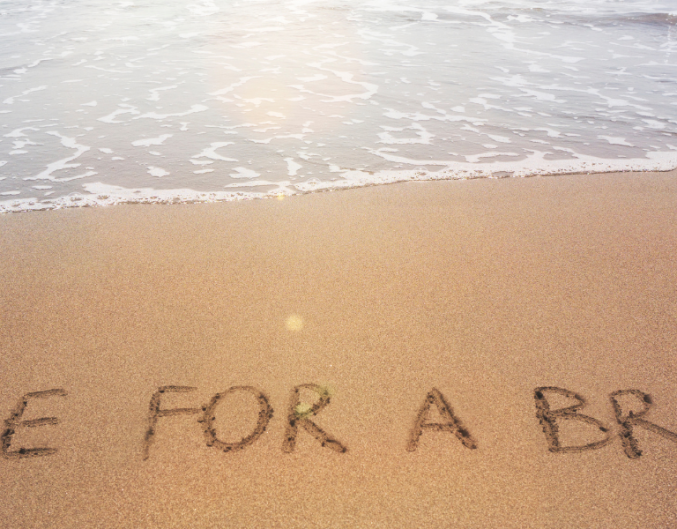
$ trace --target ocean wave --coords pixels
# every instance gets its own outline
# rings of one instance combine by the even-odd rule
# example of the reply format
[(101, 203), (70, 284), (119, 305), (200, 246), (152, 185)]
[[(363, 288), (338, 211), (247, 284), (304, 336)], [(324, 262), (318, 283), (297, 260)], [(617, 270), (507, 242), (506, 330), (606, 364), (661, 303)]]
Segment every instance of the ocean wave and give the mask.
[(594, 14), (571, 16), (563, 17), (563, 21), (570, 24), (582, 25), (591, 23), (600, 26), (648, 26), (658, 28), (664, 27), (677, 26), (677, 11), (673, 12), (657, 12), (653, 13), (637, 12), (614, 14)]
[(656, 152), (647, 154), (647, 159), (613, 160), (579, 155), (573, 160), (546, 160), (546, 153), (535, 151), (525, 160), (510, 162), (476, 163), (458, 163), (433, 171), (423, 166), (409, 170), (385, 170), (374, 172), (355, 169), (340, 170), (338, 178), (331, 180), (309, 179), (304, 182), (294, 183), (288, 181), (278, 182), (268, 192), (236, 191), (199, 191), (191, 189), (176, 189), (128, 188), (98, 182), (84, 185), (85, 191), (45, 200), (34, 198), (11, 199), (0, 201), (0, 214), (87, 207), (100, 207), (124, 204), (178, 204), (224, 202), (269, 198), (283, 199), (287, 196), (351, 189), (404, 182), (420, 181), (466, 180), (485, 178), (520, 178), (588, 173), (593, 174), (616, 172), (662, 172), (677, 169), (677, 152)]
[(111, 3), (100, 0), (77, 0), (67, 3), (31, 0), (29, 11), (21, 0), (0, 0), (0, 195), (4, 212), (132, 202), (237, 200), (419, 179), (484, 177), (528, 172), (536, 151), (543, 151), (537, 174), (587, 170), (579, 164), (585, 155), (610, 160), (621, 170), (656, 170), (649, 153), (677, 151), (677, 43), (673, 13), (658, 0), (454, 0), (301, 0), (228, 3), (205, 0), (188, 5), (151, 0)]

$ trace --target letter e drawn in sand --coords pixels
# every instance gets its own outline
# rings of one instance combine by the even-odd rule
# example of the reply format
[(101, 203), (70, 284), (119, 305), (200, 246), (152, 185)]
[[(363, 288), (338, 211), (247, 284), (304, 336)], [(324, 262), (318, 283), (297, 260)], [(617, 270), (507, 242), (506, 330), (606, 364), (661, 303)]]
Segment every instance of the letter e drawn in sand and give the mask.
[(50, 390), (28, 393), (21, 398), (9, 418), (5, 422), (6, 428), (1, 438), (2, 444), (2, 456), (9, 459), (15, 459), (53, 455), (57, 452), (57, 448), (22, 448), (12, 451), (9, 450), (12, 442), (12, 438), (18, 428), (25, 427), (36, 427), (48, 425), (56, 425), (60, 423), (57, 417), (46, 417), (28, 420), (21, 420), (30, 399), (45, 398), (56, 396), (65, 397), (68, 393), (63, 389), (52, 389)]
[[(273, 415), (273, 410), (266, 396), (255, 388), (250, 386), (235, 386), (224, 392), (214, 395), (207, 406), (203, 408), (204, 412), (202, 418), (197, 421), (203, 423), (203, 429), (207, 446), (212, 446), (225, 452), (228, 452), (241, 450), (254, 443), (265, 431), (269, 422)], [(213, 425), (215, 418), (215, 411), (220, 401), (224, 399), (227, 395), (237, 391), (243, 391), (248, 392), (254, 395), (259, 405), (259, 411), (257, 423), (255, 428), (251, 434), (234, 443), (228, 443), (218, 439)]]
[[(343, 444), (329, 435), (312, 421), (308, 418), (315, 415), (330, 403), (331, 391), (326, 387), (314, 384), (304, 384), (294, 387), (291, 393), (285, 436), (282, 449), (285, 453), (290, 453), (295, 450), (298, 433), (298, 427), (301, 426), (325, 447), (340, 453), (344, 453), (348, 450)], [(300, 389), (308, 389), (317, 393), (320, 397), (319, 401), (313, 405), (304, 405), (300, 403)]]
[[(537, 416), (545, 434), (549, 450), (553, 452), (579, 452), (601, 448), (607, 445), (612, 439), (612, 433), (600, 420), (578, 413), (586, 404), (585, 398), (576, 393), (559, 387), (538, 387), (534, 391)], [(604, 439), (586, 444), (575, 446), (561, 446), (558, 420), (574, 420), (595, 426), (606, 435)], [(549, 402), (546, 396), (547, 393), (557, 394), (577, 401), (575, 405), (551, 411)]]
[(189, 408), (161, 409), (160, 404), (161, 396), (167, 392), (173, 392), (182, 393), (195, 391), (198, 388), (183, 386), (161, 386), (152, 396), (149, 406), (149, 410), (148, 429), (145, 435), (143, 446), (143, 460), (148, 460), (150, 447), (153, 442), (156, 431), (157, 420), (161, 417), (181, 415), (191, 415), (200, 413), (202, 410), (199, 408)]
[[(628, 458), (637, 459), (642, 455), (642, 451), (639, 449), (637, 440), (633, 435), (633, 426), (640, 426), (669, 440), (677, 443), (677, 434), (641, 418), (648, 412), (652, 405), (653, 401), (650, 395), (640, 391), (631, 389), (615, 391), (609, 395), (613, 406), (617, 422), (621, 426), (620, 437), (624, 451)], [(640, 412), (635, 412), (631, 410), (625, 414), (618, 399), (625, 396), (632, 396), (637, 398), (644, 408)]]
[[(424, 428), (452, 433), (459, 439), (466, 448), (473, 449), (477, 449), (477, 442), (454, 414), (452, 409), (440, 391), (434, 387), (427, 395), (423, 405), (417, 415), (415, 423), (410, 433), (410, 437), (407, 446), (407, 451), (412, 452), (416, 451)], [(433, 403), (436, 406), (440, 415), (444, 421), (440, 423), (426, 422), (429, 414), (430, 408)]]

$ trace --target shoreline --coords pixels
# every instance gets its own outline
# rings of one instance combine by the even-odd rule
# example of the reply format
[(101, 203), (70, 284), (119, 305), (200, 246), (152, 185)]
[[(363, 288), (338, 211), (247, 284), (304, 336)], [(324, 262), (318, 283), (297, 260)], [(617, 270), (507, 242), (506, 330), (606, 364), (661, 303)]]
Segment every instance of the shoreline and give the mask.
[[(647, 408), (644, 419), (671, 432), (677, 432), (677, 268), (677, 170), (666, 172), (413, 182), (293, 196), (275, 200), (185, 205), (181, 208), (68, 208), (41, 215), (1, 215), (0, 412), (7, 420), (24, 394), (61, 389), (42, 398), (31, 396), (22, 420), (56, 416), (60, 423), (31, 428), (17, 427), (9, 448), (57, 448), (51, 455), (1, 460), (2, 511), (9, 525), (39, 527), (265, 527), (487, 527), (666, 527), (677, 523), (673, 485), (677, 462), (677, 443), (639, 424), (633, 430), (641, 457), (630, 458), (611, 396), (619, 390), (635, 390), (651, 396), (650, 403), (625, 394), (622, 410)], [(576, 397), (543, 387), (570, 391), (585, 399), (579, 412), (597, 420), (608, 432), (586, 421), (543, 416), (537, 391), (545, 392), (552, 411), (577, 404)], [(289, 418), (296, 408), (294, 387), (314, 383), (326, 389), (301, 388), (297, 441), (288, 451)], [(196, 410), (157, 418), (151, 443), (146, 444), (155, 396), (164, 385), (157, 409)], [(232, 445), (265, 423), (265, 430), (248, 445), (226, 453), (210, 436)], [(311, 421), (347, 451), (323, 447), (304, 420)], [(551, 452), (553, 435), (559, 435), (559, 447), (582, 447), (609, 438), (608, 445), (573, 452)], [(433, 422), (444, 422), (448, 428), (420, 427)]]
[[(77, 192), (41, 201), (34, 197), (28, 198), (0, 200), (0, 214), (36, 211), (48, 211), (71, 208), (148, 204), (180, 204), (234, 202), (245, 200), (299, 196), (324, 192), (342, 191), (377, 186), (411, 182), (459, 181), (483, 179), (554, 177), (583, 175), (668, 173), (677, 171), (673, 157), (661, 164), (671, 169), (642, 170), (629, 166), (626, 171), (613, 168), (603, 171), (570, 170), (565, 163), (559, 172), (554, 170), (549, 172), (522, 166), (513, 162), (500, 162), (480, 164), (463, 164), (473, 169), (462, 169), (431, 171), (422, 163), (424, 169), (390, 170), (374, 173), (370, 171), (349, 170), (338, 173), (347, 178), (339, 181), (293, 182), (289, 181), (271, 182), (267, 186), (279, 186), (274, 190), (263, 192), (245, 190), (260, 187), (259, 182), (248, 186), (244, 183), (237, 185), (233, 191), (200, 191), (189, 189), (126, 188), (102, 183), (85, 184), (87, 194)], [(595, 165), (611, 161), (600, 159)]]

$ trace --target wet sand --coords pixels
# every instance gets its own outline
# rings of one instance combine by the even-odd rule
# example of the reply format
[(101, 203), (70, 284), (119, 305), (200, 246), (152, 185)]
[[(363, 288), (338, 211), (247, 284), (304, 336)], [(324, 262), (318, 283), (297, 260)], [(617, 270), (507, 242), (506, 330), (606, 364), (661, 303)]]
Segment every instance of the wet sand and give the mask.
[[(663, 527), (677, 525), (677, 444), (669, 434), (677, 428), (677, 173), (578, 175), (543, 178), (411, 183), (259, 201), (167, 206), (119, 206), (0, 216), (0, 411), (5, 421), (0, 478), (2, 520), (7, 527)], [(23, 423), (43, 417), (57, 417), (51, 424)], [(581, 405), (564, 418), (555, 410)], [(666, 432), (631, 418), (647, 409), (642, 418)]]

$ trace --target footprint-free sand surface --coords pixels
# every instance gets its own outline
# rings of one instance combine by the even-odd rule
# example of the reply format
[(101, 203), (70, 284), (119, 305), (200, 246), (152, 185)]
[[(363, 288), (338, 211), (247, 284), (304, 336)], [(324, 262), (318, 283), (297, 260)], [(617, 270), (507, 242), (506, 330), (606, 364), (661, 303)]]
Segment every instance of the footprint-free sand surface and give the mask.
[(348, 528), (577, 527), (663, 528), (677, 525), (677, 343), (677, 172), (665, 173), (578, 175), (544, 178), (412, 183), (237, 203), (72, 209), (0, 216), (0, 411), (3, 420), (0, 511), (4, 528), (130, 527), (317, 527)]

